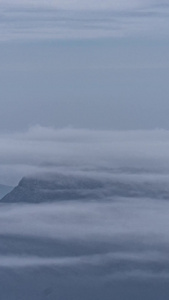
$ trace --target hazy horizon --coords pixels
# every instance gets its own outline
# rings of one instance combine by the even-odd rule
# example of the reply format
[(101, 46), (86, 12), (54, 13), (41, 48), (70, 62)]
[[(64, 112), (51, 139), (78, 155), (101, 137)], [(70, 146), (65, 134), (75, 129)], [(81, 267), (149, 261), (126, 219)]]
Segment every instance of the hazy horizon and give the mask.
[(47, 127), (63, 128), (69, 126), (80, 128), (113, 130), (152, 129), (160, 128), (169, 129), (169, 121), (168, 116), (169, 104), (167, 96), (169, 92), (168, 78), (169, 74), (169, 44), (168, 40), (169, 6), (167, 1), (151, 0), (145, 1), (141, 0), (113, 1), (79, 1), (41, 1), (15, 0), (14, 2), (1, 0), (0, 5), (2, 12), (0, 38), (0, 78), (1, 82), (0, 97), (1, 101), (0, 124), (0, 132), (25, 130), (37, 124)]

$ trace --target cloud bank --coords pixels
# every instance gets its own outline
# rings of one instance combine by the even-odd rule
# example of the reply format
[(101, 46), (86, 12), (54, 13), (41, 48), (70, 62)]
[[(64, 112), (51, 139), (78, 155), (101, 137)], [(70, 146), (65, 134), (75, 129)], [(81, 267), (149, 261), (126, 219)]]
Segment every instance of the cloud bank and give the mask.
[(162, 195), (163, 191), (168, 192), (169, 168), (169, 131), (164, 130), (142, 131), (95, 131), (69, 128), (58, 129), (35, 126), (24, 132), (1, 134), (0, 139), (0, 179), (8, 184), (16, 184), (22, 176), (33, 176), (42, 178), (49, 174), (61, 173), (68, 176), (75, 175), (79, 177), (84, 175), (94, 179), (109, 180), (116, 180), (122, 183), (128, 182), (132, 185), (145, 184), (149, 186), (153, 183), (159, 192), (158, 198), (148, 197), (144, 194), (140, 197), (120, 197), (116, 196), (97, 198), (56, 201), (52, 203), (27, 204), (23, 202), (19, 204), (0, 204), (0, 272), (1, 278), (0, 293), (4, 299), (13, 299), (13, 294), (19, 299), (20, 295), (26, 295), (27, 299), (44, 299), (48, 296), (61, 299), (70, 298), (75, 299), (112, 299), (112, 294), (121, 300), (126, 299), (126, 293), (121, 289), (121, 285), (128, 290), (127, 298), (132, 300), (135, 293), (141, 295), (145, 299), (158, 299), (159, 292), (165, 299), (168, 294), (169, 265), (168, 252), (169, 243), (168, 236), (169, 218), (168, 220), (169, 202), (167, 197), (164, 201)]
[(3, 134), (0, 135), (0, 182), (3, 184), (16, 185), (20, 179), (24, 176), (32, 175), (36, 173), (51, 172), (61, 172), (65, 174), (74, 173), (89, 174), (94, 177), (99, 176), (122, 178), (123, 181), (129, 179), (138, 181), (153, 180), (168, 182), (169, 170), (169, 132), (164, 130), (144, 131), (128, 131), (124, 132), (114, 131), (96, 131), (67, 128), (63, 129), (58, 129), (36, 126), (31, 128), (26, 132), (21, 133)]
[(39, 40), (68, 39), (101, 38), (136, 36), (154, 36), (154, 34), (160, 38), (162, 36), (167, 37), (168, 20), (169, 10), (168, 3), (165, 1), (139, 1), (141, 0), (134, 1), (130, 0), (126, 1), (71, 1), (35, 1), (26, 1), (15, 1), (15, 3), (8, 1), (0, 1), (0, 7), (2, 11), (0, 25), (1, 25), (0, 40), (11, 40), (20, 39), (24, 40), (41, 39)]
[[(7, 270), (50, 268), (58, 270), (62, 269), (65, 272), (76, 272), (82, 276), (87, 276), (88, 281), (91, 275), (94, 281), (101, 276), (100, 280), (106, 280), (107, 276), (114, 279), (141, 278), (152, 278), (160, 279), (169, 278), (168, 242), (168, 209), (169, 203), (166, 201), (156, 201), (145, 199), (118, 199), (112, 201), (90, 202), (75, 201), (51, 204), (27, 205), (1, 205), (0, 216), (0, 237), (1, 241), (0, 250), (0, 267)], [(99, 277), (97, 271), (98, 267), (100, 271)]]

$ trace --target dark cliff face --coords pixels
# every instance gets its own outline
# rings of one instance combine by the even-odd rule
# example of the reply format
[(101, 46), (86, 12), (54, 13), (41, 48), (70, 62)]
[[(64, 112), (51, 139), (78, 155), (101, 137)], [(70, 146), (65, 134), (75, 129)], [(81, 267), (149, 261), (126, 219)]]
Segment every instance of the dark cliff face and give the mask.
[(107, 184), (106, 182), (101, 180), (97, 180), (83, 176), (65, 175), (57, 174), (53, 176), (46, 175), (48, 176), (45, 178), (22, 178), (18, 185), (13, 189), (11, 193), (7, 194), (2, 200), (2, 202), (22, 202), (37, 203), (49, 201), (70, 200), (93, 198), (99, 197), (104, 191)]
[(112, 178), (106, 179), (103, 177), (94, 178), (80, 175), (66, 175), (60, 174), (50, 175), (48, 174), (41, 177), (23, 178), (19, 183), (12, 191), (2, 198), (1, 202), (12, 203), (20, 202), (33, 203), (49, 202), (54, 201), (73, 200), (84, 199), (88, 200), (97, 199), (103, 199), (109, 197), (144, 197), (156, 199), (169, 199), (169, 187), (167, 183), (160, 183), (153, 181), (140, 182), (131, 180), (129, 181), (125, 181), (118, 179)]

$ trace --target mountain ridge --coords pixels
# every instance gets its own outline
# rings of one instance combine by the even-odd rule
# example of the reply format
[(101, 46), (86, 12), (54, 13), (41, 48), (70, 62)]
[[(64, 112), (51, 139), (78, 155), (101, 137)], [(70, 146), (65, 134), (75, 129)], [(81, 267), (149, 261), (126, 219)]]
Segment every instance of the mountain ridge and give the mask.
[(84, 199), (88, 200), (97, 199), (97, 200), (102, 199), (109, 197), (144, 197), (156, 199), (169, 199), (169, 188), (168, 184), (163, 182), (149, 181), (144, 181), (140, 182), (132, 180), (129, 180), (125, 182), (121, 179), (110, 178), (100, 177), (94, 178), (86, 175), (64, 174), (57, 173), (57, 174), (39, 176), (27, 177), (23, 177), (15, 188), (2, 198), (0, 202), (11, 203), (23, 202), (30, 203), (35, 203), (59, 201)]

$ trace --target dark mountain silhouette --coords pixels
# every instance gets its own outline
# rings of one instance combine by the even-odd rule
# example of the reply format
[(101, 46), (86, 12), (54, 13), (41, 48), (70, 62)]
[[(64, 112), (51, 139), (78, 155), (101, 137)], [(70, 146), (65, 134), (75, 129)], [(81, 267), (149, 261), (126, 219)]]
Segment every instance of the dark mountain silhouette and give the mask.
[(69, 175), (61, 174), (46, 174), (46, 175), (34, 177), (26, 177), (22, 178), (18, 185), (10, 192), (1, 199), (1, 202), (12, 203), (21, 202), (36, 203), (66, 200), (89, 199), (98, 199), (96, 200), (102, 199), (105, 197), (144, 197), (158, 199), (169, 199), (169, 184), (162, 182), (148, 181), (134, 181), (130, 180), (126, 181), (118, 179), (114, 179), (110, 178), (108, 179), (99, 177), (95, 178), (87, 176), (70, 174)]

